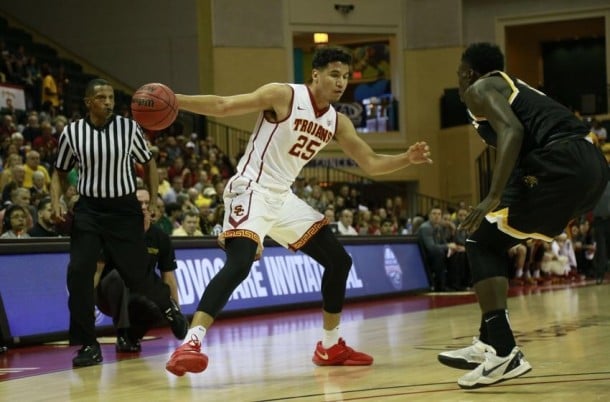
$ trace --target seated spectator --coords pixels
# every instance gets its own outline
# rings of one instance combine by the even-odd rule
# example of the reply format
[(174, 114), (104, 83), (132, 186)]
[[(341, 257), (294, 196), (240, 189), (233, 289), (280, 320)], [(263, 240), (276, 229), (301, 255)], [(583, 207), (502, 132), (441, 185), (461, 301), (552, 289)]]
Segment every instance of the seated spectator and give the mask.
[(40, 171), (35, 171), (32, 176), (32, 186), (30, 187), (31, 199), (31, 204), (37, 206), (39, 201), (44, 198), (49, 196), (48, 188), (46, 186), (44, 173)]
[(169, 181), (168, 182), (167, 168), (165, 167), (158, 167), (157, 169), (159, 180), (158, 194), (165, 198), (166, 194), (170, 191), (171, 185)]
[(28, 211), (21, 206), (16, 204), (8, 207), (5, 211), (3, 219), (3, 230), (0, 238), (3, 239), (31, 238), (27, 231), (27, 221)]
[[(23, 158), (15, 153), (13, 154), (9, 154), (4, 160), (3, 169), (0, 175), (0, 191), (2, 191), (2, 203), (5, 203), (9, 199), (10, 193), (14, 187), (18, 187), (22, 186), (25, 173), (25, 169), (23, 165)], [(13, 181), (18, 184), (11, 189), (5, 190), (6, 186)], [(14, 173), (15, 166), (20, 171), (15, 174)]]
[(381, 233), (381, 218), (379, 215), (375, 214), (373, 215), (372, 215), (370, 220), (369, 223), (367, 234), (370, 235), (380, 235)]
[(554, 238), (551, 244), (551, 250), (558, 258), (563, 264), (561, 268), (557, 274), (561, 276), (567, 276), (571, 274), (576, 272), (577, 264), (573, 246), (571, 241), (568, 237), (566, 233), (562, 233)]
[[(352, 226), (353, 222), (353, 214), (352, 210), (345, 208), (340, 213), (340, 218), (337, 224), (338, 234), (343, 235), (358, 235), (358, 233), (354, 227)], [(314, 189), (315, 192), (315, 186)]]
[(27, 188), (31, 188), (33, 184), (33, 173), (37, 171), (42, 172), (44, 175), (45, 185), (48, 190), (50, 183), (50, 176), (46, 167), (41, 164), (40, 155), (38, 151), (32, 150), (26, 153), (26, 162), (24, 166), (25, 170), (25, 174), (23, 183), (23, 187)]
[(213, 186), (208, 186), (203, 189), (201, 203), (199, 207), (211, 208), (215, 208), (217, 205), (216, 201), (216, 197), (217, 193)]
[(169, 219), (166, 213), (166, 209), (163, 200), (160, 195), (157, 195), (156, 200), (156, 207), (151, 209), (151, 218), (152, 224), (157, 226), (165, 233), (170, 236), (173, 231), (172, 223)]
[(40, 162), (47, 168), (52, 165), (57, 155), (58, 147), (58, 140), (53, 134), (53, 128), (49, 122), (45, 121), (40, 124), (41, 131), (41, 135), (37, 137), (33, 140), (32, 147), (33, 150), (39, 153), (40, 157)]
[(199, 228), (199, 216), (198, 212), (192, 211), (186, 211), (183, 215), (181, 226), (177, 228), (172, 232), (172, 236), (186, 236), (190, 237), (197, 236), (203, 236), (203, 234)]
[(387, 218), (382, 221), (380, 228), (380, 235), (386, 236), (391, 235), (395, 235), (394, 226), (393, 221), (388, 218)]
[(447, 291), (447, 257), (449, 253), (457, 251), (457, 245), (452, 242), (447, 242), (446, 232), (442, 224), (442, 212), (441, 208), (435, 206), (430, 210), (427, 221), (421, 224), (417, 233), (418, 238), (423, 247), (424, 253), (430, 269), (430, 275), (434, 290), (439, 291)]
[(314, 185), (311, 192), (305, 200), (311, 207), (318, 211), (323, 211), (326, 207), (326, 202), (323, 197), (323, 193), (322, 188), (318, 185)]
[(167, 204), (178, 202), (178, 197), (182, 194), (186, 195), (186, 191), (183, 185), (183, 180), (181, 176), (177, 175), (171, 181), (171, 187), (167, 191), (163, 197), (164, 202)]
[(33, 111), (28, 113), (27, 120), (27, 124), (23, 127), (22, 134), (24, 141), (30, 144), (32, 144), (35, 139), (36, 138), (41, 135), (40, 121), (39, 116), (37, 112)]
[[(34, 223), (37, 218), (36, 213), (36, 209), (30, 205), (31, 196), (29, 190), (23, 187), (19, 187), (12, 190), (9, 201), (8, 206), (14, 205), (18, 205), (22, 207), (26, 212), (26, 231), (33, 227)], [(1, 210), (0, 213), (0, 232), (2, 231), (2, 227), (4, 220), (5, 215), (8, 208)]]
[(222, 233), (223, 229), (223, 223), (225, 210), (224, 205), (220, 205), (215, 208), (213, 215), (214, 222), (214, 224), (210, 233), (213, 236), (218, 236)]
[(457, 244), (455, 249), (449, 252), (447, 264), (448, 274), (447, 288), (459, 291), (465, 290), (471, 286), (471, 278), (468, 260), (465, 247), (466, 241), (468, 234), (465, 230), (459, 228), (459, 226), (466, 218), (468, 214), (468, 209), (461, 208), (456, 211), (456, 219), (454, 222), (451, 218), (447, 221), (447, 214), (444, 215), (445, 221), (445, 230), (452, 235), (447, 238), (448, 242)]
[(208, 172), (202, 169), (197, 170), (199, 173), (198, 180), (194, 185), (194, 186), (199, 192), (203, 192), (204, 188), (209, 187), (207, 186), (212, 186), (212, 184), (209, 178)]
[(593, 263), (595, 254), (596, 246), (593, 235), (590, 229), (590, 222), (584, 217), (578, 222), (578, 233), (572, 237), (572, 241), (576, 258), (578, 272), (583, 276), (590, 278), (594, 277), (594, 267)]
[(47, 197), (39, 201), (37, 214), (38, 218), (36, 224), (27, 233), (32, 237), (56, 237), (61, 236), (56, 230), (54, 221), (52, 217), (53, 212), (51, 205), (51, 199)]

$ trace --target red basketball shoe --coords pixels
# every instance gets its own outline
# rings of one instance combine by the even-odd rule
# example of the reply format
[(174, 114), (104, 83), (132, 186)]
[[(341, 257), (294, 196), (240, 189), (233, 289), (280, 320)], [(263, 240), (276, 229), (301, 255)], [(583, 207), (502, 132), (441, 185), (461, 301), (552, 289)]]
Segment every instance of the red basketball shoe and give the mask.
[(169, 360), (166, 364), (166, 370), (177, 376), (183, 376), (186, 372), (197, 373), (204, 371), (207, 367), (208, 363), (208, 356), (200, 352), (201, 344), (198, 338), (194, 335), (192, 335), (190, 340), (186, 343), (178, 347), (171, 356)]
[(312, 360), (313, 363), (319, 366), (358, 366), (371, 365), (373, 362), (373, 357), (362, 352), (358, 352), (347, 346), (344, 340), (340, 337), (338, 343), (327, 349), (324, 348), (321, 341), (317, 343)]

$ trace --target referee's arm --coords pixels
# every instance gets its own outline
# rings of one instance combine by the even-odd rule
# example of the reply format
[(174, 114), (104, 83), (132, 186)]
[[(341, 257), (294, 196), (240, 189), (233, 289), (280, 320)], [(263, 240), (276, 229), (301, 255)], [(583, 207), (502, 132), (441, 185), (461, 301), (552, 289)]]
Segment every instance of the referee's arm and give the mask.
[(55, 218), (63, 221), (63, 216), (66, 211), (62, 211), (62, 205), (60, 201), (61, 195), (64, 194), (67, 189), (68, 185), (67, 176), (67, 172), (56, 169), (54, 169), (51, 179), (50, 193), (53, 213)]
[(144, 181), (148, 189), (151, 199), (156, 199), (158, 194), (159, 182), (158, 173), (155, 159), (152, 157), (147, 163), (143, 164), (144, 172)]

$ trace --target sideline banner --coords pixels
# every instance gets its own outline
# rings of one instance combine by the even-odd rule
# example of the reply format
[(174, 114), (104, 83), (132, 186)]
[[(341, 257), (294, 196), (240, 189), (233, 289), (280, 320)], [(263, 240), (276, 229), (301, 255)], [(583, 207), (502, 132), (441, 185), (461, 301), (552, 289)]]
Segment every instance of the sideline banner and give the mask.
[[(69, 319), (67, 304), (66, 271), (69, 255), (64, 252), (30, 254), (10, 254), (0, 255), (0, 289), (11, 336), (16, 343), (20, 337), (39, 336), (67, 331)], [(295, 305), (321, 301), (320, 286), (323, 269), (318, 263), (302, 253), (296, 253), (278, 246), (266, 247), (262, 258), (254, 263), (247, 279), (235, 290), (224, 311), (238, 311)], [(417, 243), (404, 243), (344, 245), (354, 260), (347, 284), (347, 299), (395, 294), (429, 288), (428, 280)], [(216, 272), (224, 266), (225, 254), (220, 248), (175, 248), (178, 268), (176, 272), (181, 307), (185, 314), (193, 314), (203, 291)], [(96, 311), (96, 323), (98, 327), (111, 326), (112, 322), (110, 318)]]

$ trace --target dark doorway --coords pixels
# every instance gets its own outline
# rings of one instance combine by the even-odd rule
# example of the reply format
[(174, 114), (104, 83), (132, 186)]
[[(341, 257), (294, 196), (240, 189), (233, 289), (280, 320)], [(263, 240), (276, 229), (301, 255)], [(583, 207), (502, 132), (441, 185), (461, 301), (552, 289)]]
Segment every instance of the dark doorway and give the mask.
[(586, 115), (606, 113), (607, 107), (606, 55), (605, 38), (586, 38), (575, 40), (565, 40), (542, 43), (543, 72), (544, 80), (544, 90), (547, 94), (574, 110)]

